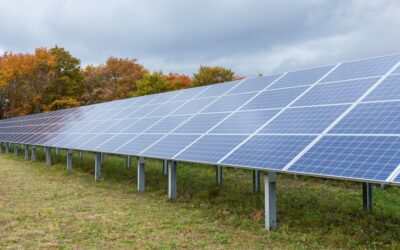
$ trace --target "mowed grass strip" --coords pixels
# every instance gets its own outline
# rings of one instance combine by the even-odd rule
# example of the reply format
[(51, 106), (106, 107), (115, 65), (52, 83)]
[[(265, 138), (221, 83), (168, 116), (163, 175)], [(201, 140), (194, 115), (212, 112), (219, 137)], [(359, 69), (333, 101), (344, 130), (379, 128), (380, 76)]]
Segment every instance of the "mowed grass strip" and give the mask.
[(302, 177), (296, 180), (291, 176), (279, 175), (277, 186), (278, 216), (278, 230), (269, 233), (263, 229), (263, 193), (252, 194), (252, 171), (224, 168), (222, 186), (215, 186), (215, 169), (210, 166), (178, 163), (178, 199), (172, 202), (167, 200), (167, 178), (162, 175), (162, 161), (146, 160), (146, 189), (144, 193), (136, 193), (136, 161), (130, 169), (125, 167), (125, 158), (118, 156), (107, 156), (103, 165), (102, 182), (94, 182), (94, 154), (86, 153), (81, 161), (75, 152), (72, 173), (66, 173), (64, 150), (57, 156), (53, 155), (53, 166), (45, 167), (42, 151), (38, 149), (38, 162), (23, 161), (22, 156), (15, 159), (13, 155), (0, 155), (0, 248), (9, 249), (65, 249), (123, 248), (152, 249), (201, 248), (224, 249), (254, 249), (277, 248), (299, 249), (318, 248), (322, 249), (353, 248), (400, 248), (400, 187), (374, 188), (374, 212), (367, 215), (362, 212), (361, 187), (359, 183)]

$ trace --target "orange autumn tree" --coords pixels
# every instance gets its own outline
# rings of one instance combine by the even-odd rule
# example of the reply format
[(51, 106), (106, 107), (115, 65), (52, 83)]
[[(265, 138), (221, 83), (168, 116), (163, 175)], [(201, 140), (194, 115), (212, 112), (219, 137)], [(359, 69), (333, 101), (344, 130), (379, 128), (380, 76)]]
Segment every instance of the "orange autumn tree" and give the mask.
[(80, 69), (80, 61), (76, 58), (72, 57), (69, 52), (60, 47), (55, 47), (51, 49), (41, 48), (35, 50), (34, 54), (24, 53), (15, 54), (11, 52), (4, 53), (0, 58), (0, 118), (4, 118), (63, 108), (73, 107), (79, 105), (83, 92), (82, 77), (82, 73)]
[(89, 104), (126, 98), (134, 95), (137, 90), (137, 82), (149, 73), (144, 66), (138, 63), (136, 59), (122, 58), (111, 57), (107, 59), (106, 63), (98, 66), (88, 65), (85, 70), (85, 77), (84, 81), (86, 90), (84, 96), (85, 102)]

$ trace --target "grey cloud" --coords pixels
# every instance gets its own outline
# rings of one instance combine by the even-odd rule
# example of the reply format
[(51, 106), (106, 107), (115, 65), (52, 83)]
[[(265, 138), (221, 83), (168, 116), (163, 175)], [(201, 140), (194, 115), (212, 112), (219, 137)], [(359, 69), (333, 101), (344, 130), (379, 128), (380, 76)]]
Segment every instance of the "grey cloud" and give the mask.
[(3, 12), (0, 18), (0, 51), (32, 51), (35, 47), (59, 45), (64, 47), (81, 59), (83, 64), (100, 64), (109, 56), (132, 57), (137, 58), (149, 68), (153, 70), (176, 71), (190, 74), (196, 70), (199, 65), (220, 65), (233, 68), (238, 74), (249, 76), (259, 73), (268, 73), (314, 66), (362, 57), (372, 56), (399, 51), (398, 43), (400, 31), (395, 25), (400, 23), (400, 3), (396, 0), (354, 0), (324, 1), (312, 0), (272, 1), (250, 0), (245, 1), (231, 0), (215, 0), (193, 1), (175, 0), (165, 1), (161, 0), (113, 1), (78, 0), (60, 1), (43, 0), (35, 1), (21, 1), (3, 0), (1, 4)]

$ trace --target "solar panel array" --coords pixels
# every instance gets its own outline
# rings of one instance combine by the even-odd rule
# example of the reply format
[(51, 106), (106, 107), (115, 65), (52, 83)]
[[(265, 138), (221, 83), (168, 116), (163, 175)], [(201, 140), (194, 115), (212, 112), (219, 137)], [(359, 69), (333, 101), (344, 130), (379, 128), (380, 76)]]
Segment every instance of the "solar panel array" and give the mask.
[(9, 119), (0, 121), (0, 141), (15, 143), (148, 157), (181, 161), (240, 167), (290, 173), (383, 183), (400, 184), (400, 54), (392, 55), (286, 73), (248, 79), (152, 95)]

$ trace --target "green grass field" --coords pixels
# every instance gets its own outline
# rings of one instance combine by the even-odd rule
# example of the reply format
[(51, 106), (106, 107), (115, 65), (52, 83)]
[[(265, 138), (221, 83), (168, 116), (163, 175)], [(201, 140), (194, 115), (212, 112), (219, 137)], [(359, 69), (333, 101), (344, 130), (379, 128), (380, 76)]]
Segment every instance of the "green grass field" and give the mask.
[(45, 167), (42, 151), (38, 150), (38, 162), (24, 161), (22, 155), (16, 159), (11, 155), (0, 154), (0, 249), (36, 248), (45, 249), (108, 249), (112, 248), (161, 249), (192, 248), (225, 249), (260, 249), (271, 248), (298, 249), (319, 248), (323, 249), (352, 248), (400, 248), (400, 187), (374, 188), (374, 212), (367, 215), (362, 212), (361, 187), (359, 183), (302, 177), (297, 180), (287, 175), (279, 175), (277, 180), (278, 230), (269, 233), (263, 229), (263, 192), (252, 194), (252, 171), (224, 168), (224, 181), (222, 186), (215, 186), (215, 170), (210, 166), (186, 164), (178, 164), (178, 200), (172, 201), (167, 200), (167, 178), (162, 175), (162, 165), (160, 161), (146, 160), (146, 189), (144, 193), (136, 193), (136, 167), (126, 169), (124, 157), (108, 156), (103, 165), (102, 181), (95, 183), (94, 178), (94, 156), (86, 152), (83, 160), (79, 160), (78, 154), (74, 155), (73, 172), (67, 174), (64, 151), (57, 156), (53, 155), (53, 166)]

